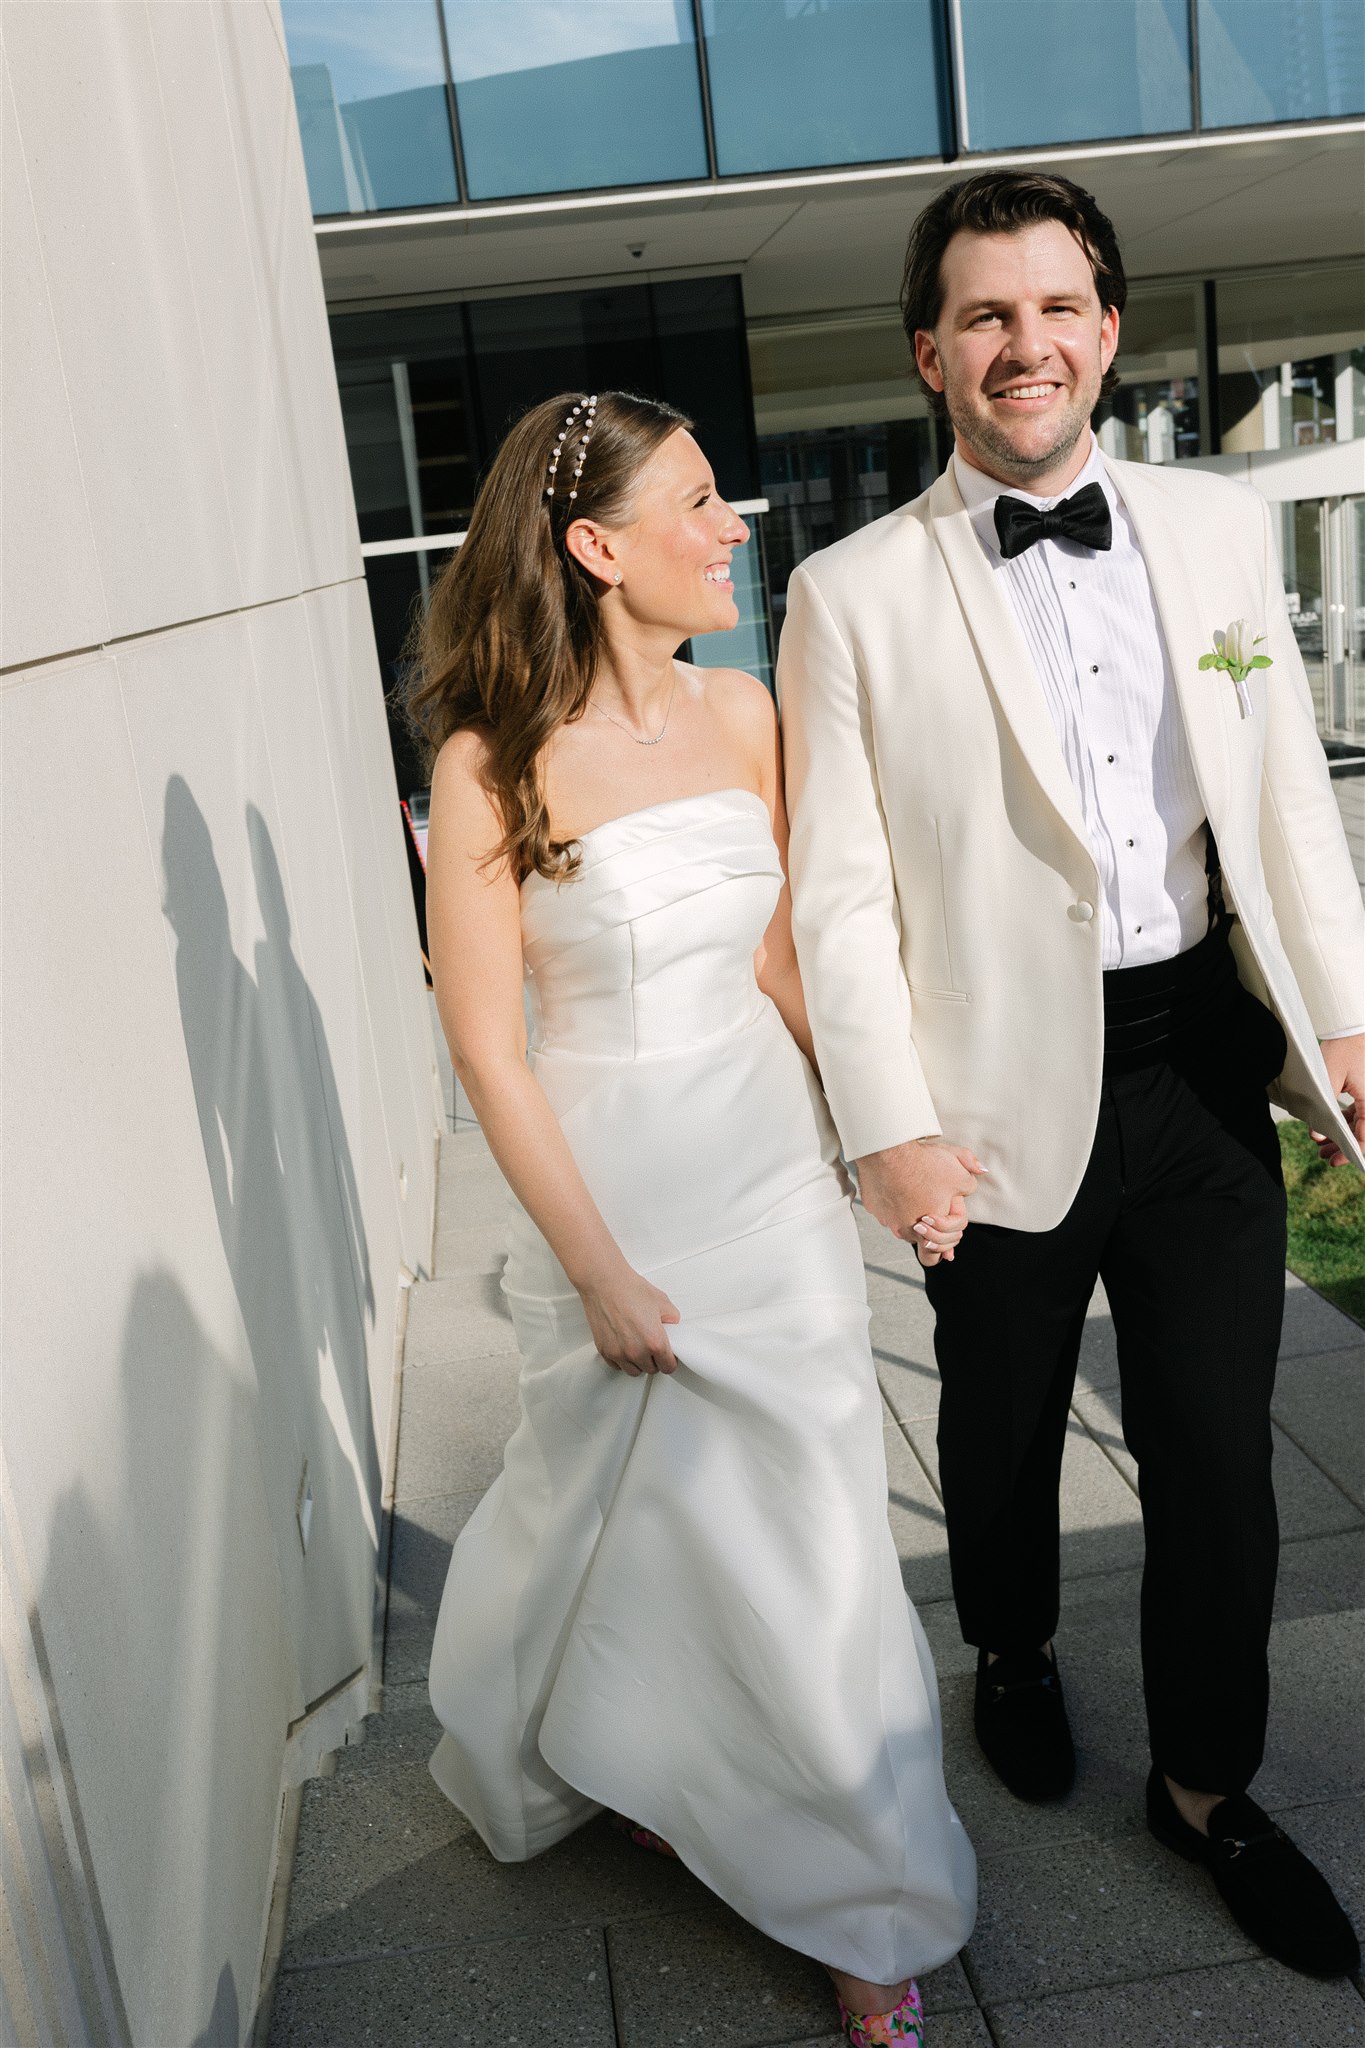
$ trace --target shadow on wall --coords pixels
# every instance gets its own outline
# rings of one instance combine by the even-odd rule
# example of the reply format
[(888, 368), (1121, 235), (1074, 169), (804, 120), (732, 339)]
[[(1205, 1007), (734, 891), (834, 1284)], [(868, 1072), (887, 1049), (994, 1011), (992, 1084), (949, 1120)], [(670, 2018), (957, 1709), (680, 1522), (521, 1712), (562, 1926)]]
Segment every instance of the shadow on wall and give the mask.
[[(307, 1704), (354, 1672), (368, 1654), (381, 1477), (368, 1374), (367, 1326), (375, 1324), (375, 1300), (359, 1193), (322, 1017), (295, 955), (283, 879), (266, 820), (248, 805), (246, 827), (264, 938), (254, 947), (254, 976), (234, 952), (225, 890), (205, 818), (184, 779), (174, 775), (166, 787), (162, 849), (166, 884), (165, 913), (176, 935), (175, 973), (185, 1041), (218, 1223), (260, 1390), (257, 1421), (270, 1515)], [(313, 1500), (305, 1557), (297, 1517), (305, 1461)]]
[[(223, 1903), (252, 1863), (263, 1886), (273, 1844), (285, 1726), (276, 1704), (287, 1690), (287, 1656), (268, 1529), (264, 1527), (252, 1402), (239, 1365), (215, 1346), (174, 1274), (158, 1267), (137, 1276), (121, 1336), (118, 1439), (109, 1442), (102, 1483), (74, 1485), (60, 1500), (52, 1519), (42, 1587), (28, 1617), (49, 1732), (27, 1759), (34, 1781), (60, 1782), (71, 1823), (60, 1838), (41, 1802), (34, 1808), (59, 1923), (41, 1930), (47, 1973), (65, 2020), (49, 2037), (125, 2045), (175, 2038), (202, 2048), (238, 2048), (242, 2019), (237, 1975), (250, 1983), (260, 1925), (224, 1926)], [(102, 1767), (78, 1745), (69, 1749), (59, 1699), (73, 1686), (98, 1697)], [(40, 1617), (83, 1616), (80, 1638), (56, 1637), (50, 1661)], [(146, 1965), (169, 1944), (178, 1961), (171, 1978)], [(92, 1859), (82, 1806), (95, 1808), (100, 1827)], [(147, 2008), (150, 1980), (160, 1981), (161, 2003)], [(80, 1714), (71, 1731), (83, 1746), (87, 1716)]]

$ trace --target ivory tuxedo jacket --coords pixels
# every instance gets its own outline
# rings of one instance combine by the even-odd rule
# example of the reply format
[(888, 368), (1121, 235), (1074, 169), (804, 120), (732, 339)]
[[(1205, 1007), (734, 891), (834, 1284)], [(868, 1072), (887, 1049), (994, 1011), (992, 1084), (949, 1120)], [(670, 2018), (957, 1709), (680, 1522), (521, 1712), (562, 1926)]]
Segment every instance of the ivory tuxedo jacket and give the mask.
[[(1103, 1063), (1100, 886), (1075, 791), (1020, 626), (973, 529), (950, 469), (919, 499), (810, 558), (792, 576), (777, 679), (785, 742), (795, 936), (822, 1078), (846, 1154), (853, 1158), (937, 1130), (973, 1147), (991, 1170), (971, 1202), (973, 1219), (1041, 1232), (1062, 1220), (1078, 1189), (1096, 1130)], [(1218, 844), (1240, 977), (1281, 1019), (1290, 1050), (1271, 1095), (1362, 1161), (1327, 1078), (1317, 1038), (1357, 1027), (1365, 1010), (1365, 917), (1318, 735), (1307, 681), (1284, 601), (1268, 506), (1251, 489), (1206, 472), (1105, 461), (1147, 563), (1201, 795)], [(1231, 678), (1197, 666), (1217, 631), (1239, 616), (1264, 633), (1273, 665), (1248, 678), (1253, 715), (1243, 717)]]

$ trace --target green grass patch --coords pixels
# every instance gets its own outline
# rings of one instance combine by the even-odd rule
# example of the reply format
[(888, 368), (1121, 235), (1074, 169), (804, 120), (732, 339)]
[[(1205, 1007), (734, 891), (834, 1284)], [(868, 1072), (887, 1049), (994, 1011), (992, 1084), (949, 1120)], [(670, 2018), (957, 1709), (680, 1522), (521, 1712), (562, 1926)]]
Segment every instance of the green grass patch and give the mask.
[(1350, 1167), (1328, 1167), (1320, 1158), (1304, 1123), (1292, 1121), (1278, 1125), (1288, 1204), (1288, 1265), (1293, 1272), (1365, 1326), (1365, 1176)]

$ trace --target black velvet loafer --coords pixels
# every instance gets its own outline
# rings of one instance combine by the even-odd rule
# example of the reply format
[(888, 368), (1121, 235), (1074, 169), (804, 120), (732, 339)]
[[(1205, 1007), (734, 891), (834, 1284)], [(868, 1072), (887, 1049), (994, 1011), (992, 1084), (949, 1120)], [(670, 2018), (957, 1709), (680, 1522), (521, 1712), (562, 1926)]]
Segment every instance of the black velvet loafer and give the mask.
[(1321, 1873), (1261, 1808), (1244, 1793), (1224, 1799), (1212, 1810), (1207, 1837), (1182, 1820), (1160, 1770), (1152, 1769), (1147, 1788), (1148, 1829), (1158, 1841), (1186, 1859), (1204, 1865), (1239, 1927), (1266, 1953), (1292, 1969), (1320, 1978), (1356, 1973), (1360, 1966), (1360, 1946), (1350, 1922)]
[(1055, 1657), (1041, 1650), (1002, 1654), (991, 1664), (984, 1649), (978, 1652), (974, 1718), (977, 1740), (988, 1762), (1009, 1791), (1021, 1799), (1035, 1804), (1059, 1799), (1069, 1791), (1074, 1780), (1075, 1758)]

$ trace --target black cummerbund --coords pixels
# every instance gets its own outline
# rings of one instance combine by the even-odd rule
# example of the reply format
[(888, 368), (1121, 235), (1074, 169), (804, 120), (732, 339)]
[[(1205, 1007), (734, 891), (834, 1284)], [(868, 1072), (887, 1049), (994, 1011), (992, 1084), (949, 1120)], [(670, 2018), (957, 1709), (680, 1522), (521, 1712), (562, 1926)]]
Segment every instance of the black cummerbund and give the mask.
[(1106, 1066), (1111, 1071), (1125, 1071), (1168, 1060), (1177, 1046), (1216, 1028), (1238, 1002), (1240, 985), (1229, 941), (1230, 918), (1222, 917), (1195, 946), (1171, 959), (1130, 968), (1111, 969), (1102, 973)]

